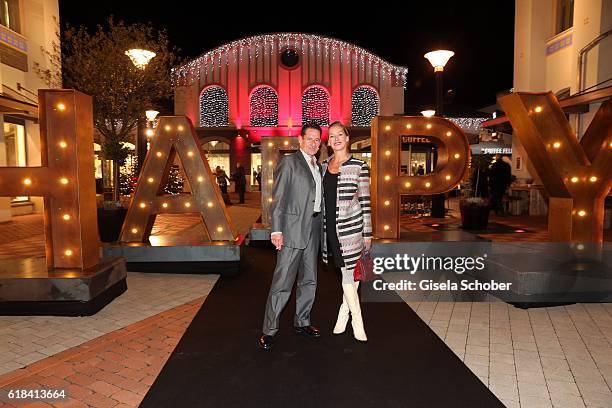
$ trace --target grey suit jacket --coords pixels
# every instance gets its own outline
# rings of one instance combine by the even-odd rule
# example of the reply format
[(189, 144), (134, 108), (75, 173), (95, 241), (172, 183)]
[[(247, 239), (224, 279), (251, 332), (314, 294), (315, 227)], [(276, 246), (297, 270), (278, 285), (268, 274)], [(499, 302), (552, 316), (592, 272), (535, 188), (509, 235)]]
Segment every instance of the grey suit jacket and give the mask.
[[(283, 245), (291, 248), (302, 249), (306, 247), (311, 234), (316, 190), (315, 183), (309, 165), (300, 150), (292, 154), (283, 157), (274, 171), (274, 181), (272, 190), (271, 219), (271, 231), (280, 231), (283, 235)], [(317, 163), (320, 172), (322, 167)]]

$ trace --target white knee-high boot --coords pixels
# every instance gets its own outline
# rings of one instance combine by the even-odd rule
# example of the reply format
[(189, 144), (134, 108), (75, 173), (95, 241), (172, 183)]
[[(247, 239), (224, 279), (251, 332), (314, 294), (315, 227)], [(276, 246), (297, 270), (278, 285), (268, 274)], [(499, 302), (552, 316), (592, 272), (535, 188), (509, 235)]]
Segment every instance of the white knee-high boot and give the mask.
[(333, 334), (341, 334), (345, 332), (347, 324), (349, 319), (349, 315), (350, 311), (347, 303), (346, 298), (343, 293), (342, 299), (342, 303), (340, 306), (337, 321), (333, 330)]
[[(348, 322), (350, 315), (350, 310), (347, 302), (346, 297), (343, 292), (342, 301), (339, 310), (336, 324), (333, 330), (333, 334), (341, 334), (345, 332)], [(355, 282), (355, 285), (358, 289), (359, 282)]]
[(367, 341), (367, 336), (366, 336), (361, 313), (360, 303), (357, 290), (359, 281), (354, 283), (346, 284), (342, 285), (344, 294), (351, 316), (351, 321), (354, 333), (354, 337), (358, 340), (363, 342)]

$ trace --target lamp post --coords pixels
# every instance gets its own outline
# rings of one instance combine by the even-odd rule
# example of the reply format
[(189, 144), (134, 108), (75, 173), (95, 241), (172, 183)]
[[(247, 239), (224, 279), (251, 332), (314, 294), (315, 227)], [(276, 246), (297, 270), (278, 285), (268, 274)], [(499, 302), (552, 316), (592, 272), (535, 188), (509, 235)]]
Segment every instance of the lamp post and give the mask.
[(137, 132), (138, 136), (136, 145), (137, 153), (137, 173), (140, 173), (145, 157), (147, 153), (148, 142), (154, 133), (153, 128), (153, 124), (159, 112), (155, 110), (146, 110), (145, 114), (147, 122), (143, 130), (140, 117), (138, 123), (138, 128)]
[[(136, 148), (137, 160), (137, 167), (136, 171), (139, 175), (142, 167), (147, 150), (147, 133), (150, 129), (145, 130), (143, 127), (142, 118), (139, 118), (137, 122)], [(144, 71), (152, 58), (156, 57), (156, 53), (143, 49), (134, 48), (125, 51), (125, 55), (129, 57), (134, 66)], [(147, 112), (147, 119), (151, 121), (155, 119), (158, 112), (152, 110)], [(152, 120), (149, 119), (149, 112), (156, 112)]]
[[(443, 74), (444, 68), (450, 58), (454, 55), (454, 51), (444, 50), (437, 50), (426, 53), (424, 56), (430, 62), (433, 67), (436, 81), (436, 103), (435, 116), (443, 117)], [(445, 194), (437, 194), (432, 197), (432, 204), (431, 217), (442, 218), (445, 216)]]
[(435, 110), (425, 110), (421, 111), (421, 113), (424, 117), (429, 118), (435, 116), (436, 112)]

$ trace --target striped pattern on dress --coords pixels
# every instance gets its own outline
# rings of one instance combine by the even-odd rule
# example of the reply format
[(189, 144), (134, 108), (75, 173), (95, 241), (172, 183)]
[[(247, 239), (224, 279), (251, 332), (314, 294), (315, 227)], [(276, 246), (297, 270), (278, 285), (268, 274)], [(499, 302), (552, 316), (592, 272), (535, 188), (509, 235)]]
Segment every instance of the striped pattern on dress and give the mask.
[[(367, 162), (351, 157), (341, 165), (338, 177), (336, 219), (337, 232), (343, 260), (345, 265), (342, 269), (342, 283), (350, 283), (354, 281), (353, 274), (354, 269), (364, 247), (364, 238), (372, 238), (370, 187), (370, 173)], [(328, 263), (326, 217), (325, 211), (323, 217), (322, 257), (324, 262)], [(322, 163), (324, 175), (329, 162), (333, 157), (332, 156)]]

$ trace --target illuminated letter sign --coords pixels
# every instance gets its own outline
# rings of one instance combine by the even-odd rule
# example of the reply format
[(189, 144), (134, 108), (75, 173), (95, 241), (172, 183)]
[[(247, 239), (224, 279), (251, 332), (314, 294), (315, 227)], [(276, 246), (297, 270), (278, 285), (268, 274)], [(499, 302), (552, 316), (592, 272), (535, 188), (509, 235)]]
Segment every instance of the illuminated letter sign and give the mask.
[[(199, 148), (197, 137), (190, 121), (185, 117), (161, 117), (143, 166), (134, 195), (123, 226), (120, 238), (120, 242), (147, 242), (157, 214), (199, 213), (211, 241), (228, 241), (235, 240), (219, 187), (213, 181), (213, 177), (207, 160)], [(171, 166), (173, 165), (177, 154), (182, 164), (185, 175), (191, 189), (191, 194), (168, 195), (164, 192)]]
[(274, 136), (270, 137), (261, 137), (262, 166), (261, 188), (262, 192), (262, 224), (270, 226), (270, 206), (273, 199), (272, 194), (273, 176), (273, 172), (283, 153), (291, 153), (299, 148), (298, 137), (287, 137)]
[(515, 93), (498, 99), (507, 115), (517, 136), (523, 145), (541, 180), (550, 197), (549, 202), (549, 218), (548, 227), (551, 242), (603, 242), (604, 199), (612, 187), (612, 102), (608, 101), (601, 106), (583, 137), (579, 142), (555, 96), (549, 93)]
[(99, 263), (99, 242), (97, 224), (94, 171), (92, 104), (91, 97), (72, 90), (39, 90), (41, 167), (0, 168), (1, 191), (3, 196), (44, 196), (45, 249), (48, 268), (75, 268), (86, 269)]
[[(456, 186), (463, 177), (468, 168), (470, 151), (468, 140), (460, 128), (450, 121), (442, 118), (379, 116), (373, 120), (371, 129), (372, 151), (372, 168), (371, 191), (375, 237), (395, 239), (399, 238), (399, 204), (401, 195), (429, 195), (447, 192)], [(437, 162), (433, 172), (420, 176), (408, 176), (400, 174), (400, 162), (401, 144), (403, 140), (413, 140), (419, 143), (435, 143), (437, 150)]]

